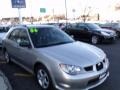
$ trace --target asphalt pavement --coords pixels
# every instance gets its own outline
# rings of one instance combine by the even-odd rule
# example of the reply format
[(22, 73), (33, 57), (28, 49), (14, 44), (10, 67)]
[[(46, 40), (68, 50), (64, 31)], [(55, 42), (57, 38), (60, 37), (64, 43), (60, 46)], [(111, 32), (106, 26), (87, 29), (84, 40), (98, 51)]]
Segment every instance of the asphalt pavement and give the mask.
[[(9, 81), (12, 86), (13, 90), (41, 90), (38, 85), (33, 75), (32, 75), (17, 65), (13, 63), (9, 64), (6, 64), (6, 63), (3, 58), (1, 53), (0, 56), (0, 69), (5, 75), (7, 77)], [(104, 50), (107, 55), (108, 59), (109, 57), (110, 65), (110, 69), (109, 67), (110, 74), (109, 78), (102, 84), (99, 86), (93, 89), (90, 90), (120, 90), (120, 39), (115, 42), (116, 43), (110, 44), (111, 43), (107, 44), (101, 44), (96, 46)]]
[(11, 84), (9, 82), (6, 76), (0, 71), (0, 90), (12, 90)]

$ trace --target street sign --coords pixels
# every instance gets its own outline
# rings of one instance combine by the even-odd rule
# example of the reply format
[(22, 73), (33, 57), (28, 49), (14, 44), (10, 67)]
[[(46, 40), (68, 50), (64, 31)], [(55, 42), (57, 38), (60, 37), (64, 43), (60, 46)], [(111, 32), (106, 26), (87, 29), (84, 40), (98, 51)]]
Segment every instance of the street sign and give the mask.
[(40, 8), (40, 12), (42, 13), (46, 13), (46, 8)]
[(11, 0), (12, 6), (12, 8), (26, 8), (26, 5), (25, 0)]

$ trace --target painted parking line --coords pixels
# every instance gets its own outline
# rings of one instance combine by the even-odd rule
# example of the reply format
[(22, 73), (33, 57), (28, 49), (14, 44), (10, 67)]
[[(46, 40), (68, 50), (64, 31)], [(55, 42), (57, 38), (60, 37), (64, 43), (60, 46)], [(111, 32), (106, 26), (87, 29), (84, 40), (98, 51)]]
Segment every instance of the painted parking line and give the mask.
[(22, 73), (14, 73), (14, 76), (21, 77), (32, 77), (33, 75), (32, 74)]

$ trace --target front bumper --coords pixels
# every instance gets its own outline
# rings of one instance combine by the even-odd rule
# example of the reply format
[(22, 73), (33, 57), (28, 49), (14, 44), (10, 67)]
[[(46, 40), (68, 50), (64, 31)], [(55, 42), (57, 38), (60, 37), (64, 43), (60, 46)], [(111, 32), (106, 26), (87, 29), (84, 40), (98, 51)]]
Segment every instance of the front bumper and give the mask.
[(101, 84), (106, 80), (109, 75), (109, 70), (108, 72), (109, 65), (109, 61), (107, 64), (107, 67), (103, 66), (105, 67), (101, 70), (99, 71), (92, 71), (84, 73), (78, 74), (80, 75), (72, 76), (67, 74), (63, 72), (64, 73), (60, 74), (61, 73), (57, 74), (57, 79), (56, 77), (54, 84), (56, 89), (57, 88), (59, 90), (87, 90), (95, 87)]
[(103, 41), (115, 41), (117, 37), (118, 36), (104, 36), (103, 39)]
[(107, 70), (106, 72), (99, 74), (90, 74), (83, 76), (81, 74), (81, 77), (74, 79), (76, 78), (68, 78), (70, 79), (63, 82), (61, 82), (57, 84), (56, 85), (55, 87), (59, 90), (87, 90), (95, 87), (101, 84), (106, 80), (109, 75), (109, 73)]

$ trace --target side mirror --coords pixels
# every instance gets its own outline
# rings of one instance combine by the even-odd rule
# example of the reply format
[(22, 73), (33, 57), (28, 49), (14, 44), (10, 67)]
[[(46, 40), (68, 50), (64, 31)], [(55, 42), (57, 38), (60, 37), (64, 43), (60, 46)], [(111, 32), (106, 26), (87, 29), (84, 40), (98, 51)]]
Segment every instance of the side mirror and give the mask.
[(18, 44), (20, 45), (18, 46), (25, 47), (31, 48), (31, 46), (30, 42), (26, 41), (22, 41)]

